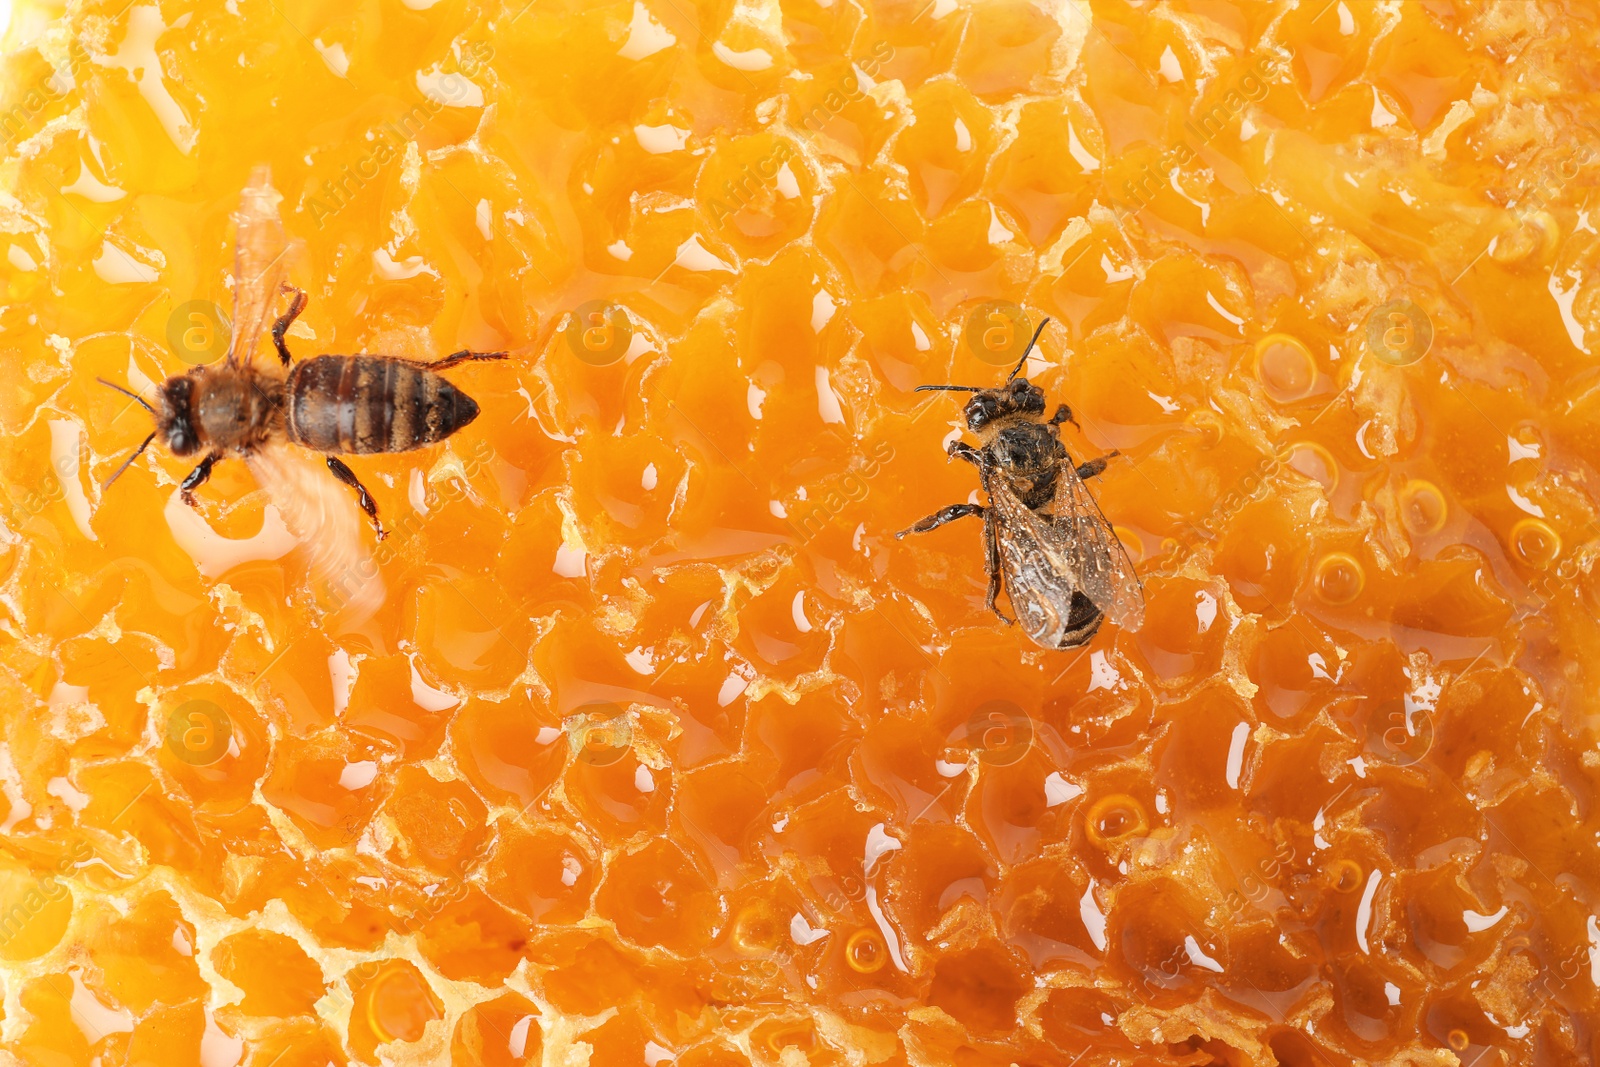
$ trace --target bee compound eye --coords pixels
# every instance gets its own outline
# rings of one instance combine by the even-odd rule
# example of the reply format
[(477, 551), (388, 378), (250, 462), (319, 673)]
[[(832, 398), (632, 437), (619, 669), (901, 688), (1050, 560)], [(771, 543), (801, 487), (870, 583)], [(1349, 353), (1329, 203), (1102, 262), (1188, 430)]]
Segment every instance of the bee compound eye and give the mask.
[(969, 426), (974, 429), (980, 428), (992, 420), (996, 416), (997, 406), (994, 397), (987, 395), (977, 395), (966, 406), (965, 413)]

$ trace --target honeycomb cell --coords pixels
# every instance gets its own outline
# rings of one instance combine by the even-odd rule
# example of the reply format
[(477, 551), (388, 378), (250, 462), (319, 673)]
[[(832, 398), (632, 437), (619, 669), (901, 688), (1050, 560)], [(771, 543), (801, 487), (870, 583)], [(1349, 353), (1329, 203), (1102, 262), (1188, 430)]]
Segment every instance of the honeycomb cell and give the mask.
[(1563, 551), (1561, 537), (1547, 523), (1535, 518), (1526, 518), (1519, 521), (1511, 530), (1510, 539), (1516, 554), (1521, 561), (1530, 566), (1540, 569), (1547, 569)]
[(212, 961), (220, 975), (245, 991), (238, 1008), (245, 1014), (283, 1018), (314, 1014), (314, 1005), (327, 992), (322, 970), (297, 941), (283, 934), (261, 930), (245, 930), (222, 939), (212, 951)]
[(486, 864), (486, 890), (495, 900), (536, 922), (554, 924), (572, 923), (582, 918), (589, 906), (600, 867), (590, 849), (575, 835), (539, 825), (528, 826), (519, 820), (503, 820), (496, 825), (496, 845)]
[(15, 862), (7, 862), (0, 874), (4, 887), (0, 892), (0, 901), (4, 902), (0, 927), (0, 958), (13, 961), (34, 959), (47, 953), (59, 943), (73, 917), (74, 905), (70, 891), (60, 876), (72, 865), (69, 858), (60, 870), (48, 869), (36, 871)]
[(518, 1067), (542, 1062), (543, 1039), (538, 1008), (524, 997), (514, 993), (506, 993), (492, 1000), (476, 1004), (462, 1015), (451, 1038), (450, 1067)]
[(378, 1063), (378, 1047), (396, 1042), (409, 1043), (421, 1039), (429, 1023), (442, 1017), (443, 1004), (416, 966), (407, 960), (384, 960), (360, 965), (346, 979), (352, 1000), (351, 1019), (351, 1041), (355, 1054), (365, 1062)]
[(917, 121), (901, 133), (895, 145), (896, 156), (910, 174), (911, 190), (922, 216), (937, 218), (945, 208), (971, 195), (979, 186), (983, 161), (989, 157), (995, 135), (993, 118), (958, 81), (935, 81), (913, 93), (909, 104)]
[(423, 866), (439, 874), (460, 877), (475, 867), (486, 851), (485, 805), (464, 782), (439, 782), (420, 768), (406, 767), (397, 778), (394, 790), (385, 802), (383, 813), (391, 821), (398, 838), (392, 847), (397, 860), (405, 867)]
[(978, 1034), (1005, 1034), (1011, 1032), (1017, 1024), (1016, 1003), (1032, 985), (1031, 976), (1014, 951), (994, 944), (987, 944), (964, 953), (953, 953), (940, 960), (934, 971), (930, 1000)]
[(1256, 373), (1269, 396), (1280, 403), (1300, 400), (1311, 392), (1316, 382), (1317, 372), (1316, 363), (1304, 343), (1297, 338), (1286, 334), (1272, 334), (1255, 343)]
[(721, 903), (715, 891), (686, 853), (668, 841), (652, 841), (639, 850), (614, 857), (597, 894), (597, 904), (613, 917), (619, 934), (642, 946), (661, 946), (680, 953), (701, 950), (710, 940), (722, 913)]

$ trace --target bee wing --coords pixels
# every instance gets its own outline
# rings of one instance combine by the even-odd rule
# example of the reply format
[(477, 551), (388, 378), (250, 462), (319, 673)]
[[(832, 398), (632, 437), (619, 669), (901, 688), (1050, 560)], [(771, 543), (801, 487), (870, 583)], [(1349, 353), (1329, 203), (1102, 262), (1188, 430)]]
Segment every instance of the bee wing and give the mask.
[(227, 364), (231, 367), (249, 366), (267, 322), (275, 308), (281, 285), (286, 277), (290, 247), (278, 209), (282, 196), (272, 187), (269, 168), (262, 164), (253, 170), (250, 183), (244, 190), (239, 211), (235, 217), (238, 226), (233, 277), (233, 312)]
[(1125, 630), (1137, 630), (1142, 625), (1144, 608), (1142, 586), (1127, 553), (1090, 493), (1071, 465), (1062, 465), (1055, 496), (1039, 513), (1029, 510), (1001, 478), (991, 478), (990, 499), (1000, 514), (1000, 548), (1011, 581), (1007, 588), (1020, 616), (1026, 610), (1018, 602), (1018, 586), (1032, 584), (1041, 595), (1059, 599), (1058, 609), (1063, 623), (1072, 592), (1081, 592), (1114, 623)]
[(1064, 528), (1071, 533), (1068, 550), (1084, 593), (1115, 625), (1135, 632), (1142, 625), (1144, 608), (1142, 584), (1124, 547), (1088, 489), (1069, 463), (1063, 465), (1055, 497), (1046, 510), (1054, 517), (1057, 528)]
[(349, 611), (345, 621), (355, 626), (370, 616), (384, 600), (385, 590), (375, 562), (361, 540), (364, 521), (351, 496), (325, 467), (281, 442), (270, 442), (246, 454), (247, 465), (277, 507), (286, 527), (300, 542), (307, 555), (313, 584), (320, 597), (337, 611)]

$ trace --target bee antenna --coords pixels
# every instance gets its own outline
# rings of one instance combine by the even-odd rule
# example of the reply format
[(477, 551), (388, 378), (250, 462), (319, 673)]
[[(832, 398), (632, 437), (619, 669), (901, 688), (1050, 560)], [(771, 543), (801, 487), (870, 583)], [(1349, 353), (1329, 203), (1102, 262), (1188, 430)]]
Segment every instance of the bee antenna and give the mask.
[(97, 376), (96, 381), (121, 393), (133, 399), (143, 406), (151, 415), (155, 414), (154, 410), (150, 404), (140, 396), (127, 388)]
[(1036, 344), (1045, 327), (1051, 320), (1047, 317), (1041, 321), (1017, 365), (1006, 379), (1008, 383), (1017, 377), (1025, 364), (1029, 355)]
[(102, 485), (102, 491), (106, 490), (146, 449), (156, 435), (154, 430), (124, 462)]
[(957, 385), (925, 385), (916, 387), (913, 391), (959, 391), (980, 392), (984, 391), (984, 387), (965, 386)]

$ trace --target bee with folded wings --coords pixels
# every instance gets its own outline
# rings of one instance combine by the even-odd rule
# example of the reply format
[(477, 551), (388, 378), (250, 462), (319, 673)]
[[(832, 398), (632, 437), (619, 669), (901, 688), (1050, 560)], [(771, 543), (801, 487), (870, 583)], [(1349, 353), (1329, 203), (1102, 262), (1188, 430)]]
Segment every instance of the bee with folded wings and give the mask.
[[(506, 353), (461, 351), (428, 363), (381, 355), (320, 355), (293, 363), (284, 335), (307, 304), (305, 293), (284, 283), (288, 245), (267, 169), (258, 167), (244, 193), (238, 223), (233, 292), (233, 333), (223, 366), (198, 366), (161, 384), (155, 406), (119, 384), (99, 380), (141, 403), (155, 419), (155, 429), (104, 484), (108, 488), (157, 437), (177, 457), (202, 456), (180, 486), (183, 501), (194, 506), (194, 490), (208, 479), (215, 464), (230, 453), (243, 457), (257, 478), (290, 513), (317, 520), (332, 509), (320, 496), (327, 478), (308, 480), (281, 448), (285, 441), (323, 454), (332, 474), (351, 489), (381, 538), (385, 535), (372, 497), (339, 455), (411, 451), (442, 440), (473, 421), (480, 409), (474, 400), (438, 373), (466, 361), (505, 359)], [(293, 299), (270, 329), (278, 359), (257, 364), (254, 351), (281, 292)]]
[(949, 505), (897, 534), (925, 533), (963, 516), (982, 516), (988, 579), (987, 606), (1006, 623), (1011, 623), (995, 604), (1002, 577), (1013, 609), (1031, 640), (1047, 649), (1067, 649), (1089, 642), (1106, 616), (1123, 629), (1137, 630), (1142, 623), (1144, 604), (1141, 584), (1122, 545), (1083, 482), (1101, 473), (1117, 451), (1074, 467), (1060, 437), (1060, 423), (1074, 421), (1069, 407), (1063, 403), (1046, 422), (1044, 391), (1018, 375), (1049, 319), (1041, 323), (1016, 367), (999, 388), (929, 384), (917, 390), (973, 392), (964, 409), (967, 428), (979, 439), (979, 448), (962, 441), (951, 442), (947, 453), (976, 465), (989, 506), (967, 503)]

